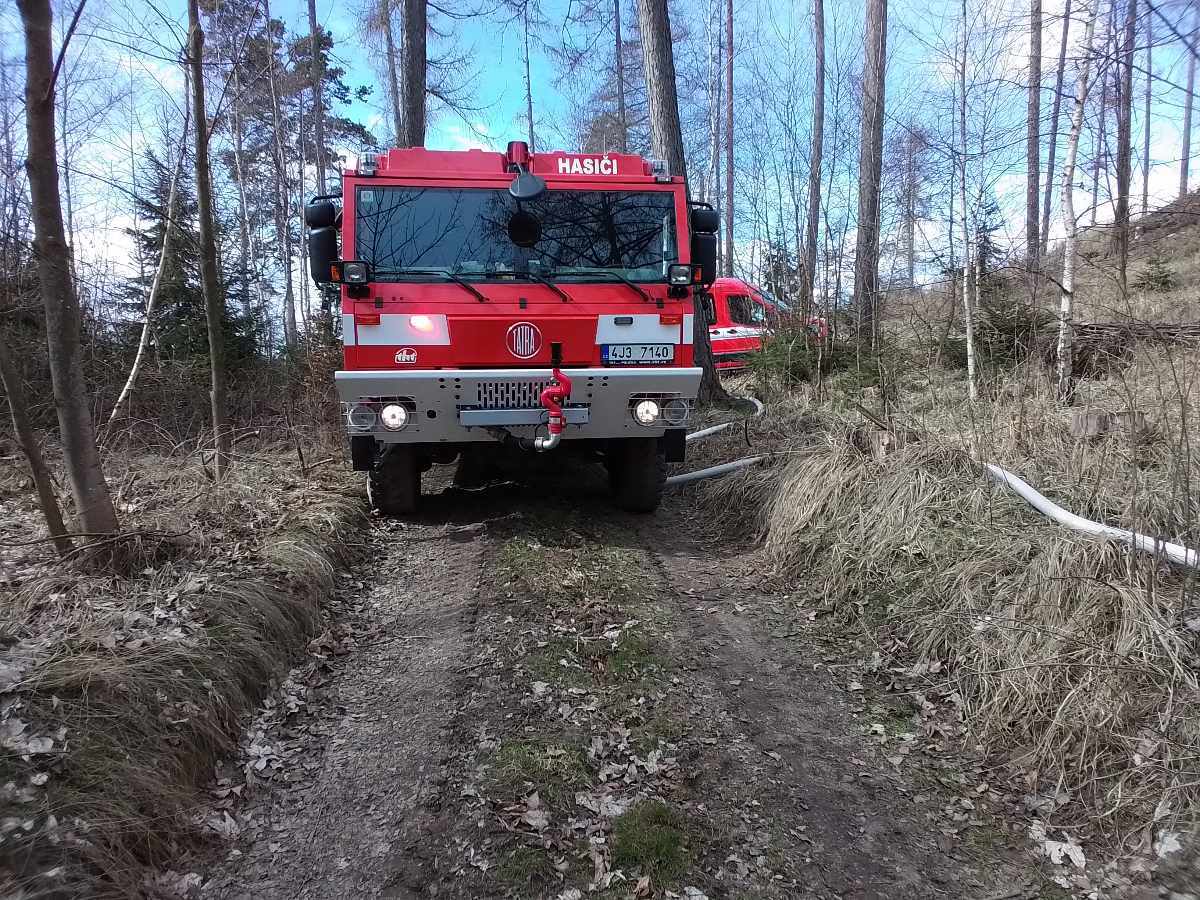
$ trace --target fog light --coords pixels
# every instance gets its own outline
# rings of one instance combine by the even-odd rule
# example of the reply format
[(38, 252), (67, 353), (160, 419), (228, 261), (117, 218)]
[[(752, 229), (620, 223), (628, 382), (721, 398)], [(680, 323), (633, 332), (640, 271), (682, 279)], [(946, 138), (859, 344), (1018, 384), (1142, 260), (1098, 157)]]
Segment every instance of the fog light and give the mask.
[(646, 399), (638, 402), (634, 410), (635, 419), (641, 424), (647, 426), (652, 425), (658, 420), (660, 413), (660, 406), (655, 400)]
[(409, 416), (408, 410), (403, 406), (399, 404), (388, 404), (381, 409), (380, 414), (380, 419), (385, 428), (393, 431), (397, 431), (403, 428), (407, 423)]
[(690, 411), (687, 402), (682, 399), (674, 399), (667, 401), (664, 405), (663, 416), (669, 424), (676, 425), (680, 425), (686, 422)]
[(349, 407), (346, 416), (348, 429), (359, 431), (369, 430), (376, 425), (376, 412), (371, 406), (364, 404), (356, 404)]

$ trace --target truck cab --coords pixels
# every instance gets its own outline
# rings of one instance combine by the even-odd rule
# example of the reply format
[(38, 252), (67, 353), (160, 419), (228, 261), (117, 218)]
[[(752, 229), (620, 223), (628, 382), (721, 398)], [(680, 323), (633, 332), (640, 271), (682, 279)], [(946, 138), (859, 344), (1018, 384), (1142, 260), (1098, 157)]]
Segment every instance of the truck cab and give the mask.
[[(716, 367), (720, 371), (730, 372), (744, 369), (751, 354), (761, 349), (763, 343), (793, 312), (786, 303), (764, 290), (732, 276), (714, 279), (704, 302), (709, 323), (709, 335)], [(809, 317), (805, 324), (808, 333), (819, 340), (824, 340), (828, 335), (828, 325), (822, 317)]]
[(656, 509), (665, 479), (665, 462), (683, 460), (685, 430), (695, 404), (701, 372), (693, 363), (693, 294), (714, 280), (717, 216), (711, 209), (689, 205), (682, 179), (667, 173), (664, 166), (630, 154), (531, 153), (523, 142), (512, 142), (505, 152), (398, 149), (368, 156), (344, 172), (341, 194), (317, 198), (306, 207), (312, 277), (340, 288), (344, 366), (334, 374), (354, 468), (368, 472), (371, 503), (384, 514), (411, 514), (419, 503), (421, 475), (434, 463), (491, 458), (502, 451), (536, 454), (550, 462), (569, 452), (603, 460), (618, 504), (636, 512)]

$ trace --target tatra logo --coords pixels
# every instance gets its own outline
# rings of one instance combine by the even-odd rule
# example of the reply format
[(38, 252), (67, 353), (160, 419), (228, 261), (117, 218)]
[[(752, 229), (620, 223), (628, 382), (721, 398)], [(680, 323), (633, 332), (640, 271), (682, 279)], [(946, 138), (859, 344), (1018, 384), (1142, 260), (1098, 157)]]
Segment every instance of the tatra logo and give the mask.
[(400, 348), (395, 354), (395, 363), (400, 364), (415, 364), (417, 361), (417, 352), (411, 348)]
[(539, 329), (533, 324), (529, 322), (518, 322), (508, 329), (506, 341), (510, 353), (520, 359), (527, 359), (533, 357), (539, 352), (542, 342), (542, 336)]
[(577, 157), (573, 158), (562, 157), (558, 159), (558, 173), (576, 175), (614, 175), (618, 174), (616, 159), (608, 158), (597, 159), (591, 158), (581, 159)]

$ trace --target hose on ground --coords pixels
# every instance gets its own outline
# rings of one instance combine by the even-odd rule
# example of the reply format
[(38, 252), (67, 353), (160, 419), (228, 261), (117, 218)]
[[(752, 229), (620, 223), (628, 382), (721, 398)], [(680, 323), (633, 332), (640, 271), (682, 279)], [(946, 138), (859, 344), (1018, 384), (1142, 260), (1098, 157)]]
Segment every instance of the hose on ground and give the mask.
[[(763, 455), (738, 459), (731, 462), (708, 467), (703, 469), (671, 476), (665, 482), (667, 486), (682, 484), (720, 476), (763, 462), (768, 458)], [(747, 420), (741, 419), (730, 421), (702, 429), (687, 435), (684, 441), (689, 442), (703, 439)], [(765, 410), (764, 404), (754, 397), (740, 397), (736, 399), (747, 401), (754, 405), (755, 411), (750, 418), (761, 416)]]

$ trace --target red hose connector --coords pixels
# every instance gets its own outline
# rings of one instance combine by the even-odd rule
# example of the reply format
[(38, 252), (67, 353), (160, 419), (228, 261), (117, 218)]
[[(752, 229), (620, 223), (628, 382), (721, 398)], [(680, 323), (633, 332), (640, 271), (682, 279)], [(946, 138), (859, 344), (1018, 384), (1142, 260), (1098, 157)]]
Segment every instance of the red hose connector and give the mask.
[(556, 366), (552, 371), (552, 383), (540, 393), (540, 404), (549, 411), (547, 436), (534, 438), (534, 449), (541, 451), (553, 449), (559, 442), (564, 426), (564, 419), (562, 405), (569, 399), (572, 387), (571, 380)]

